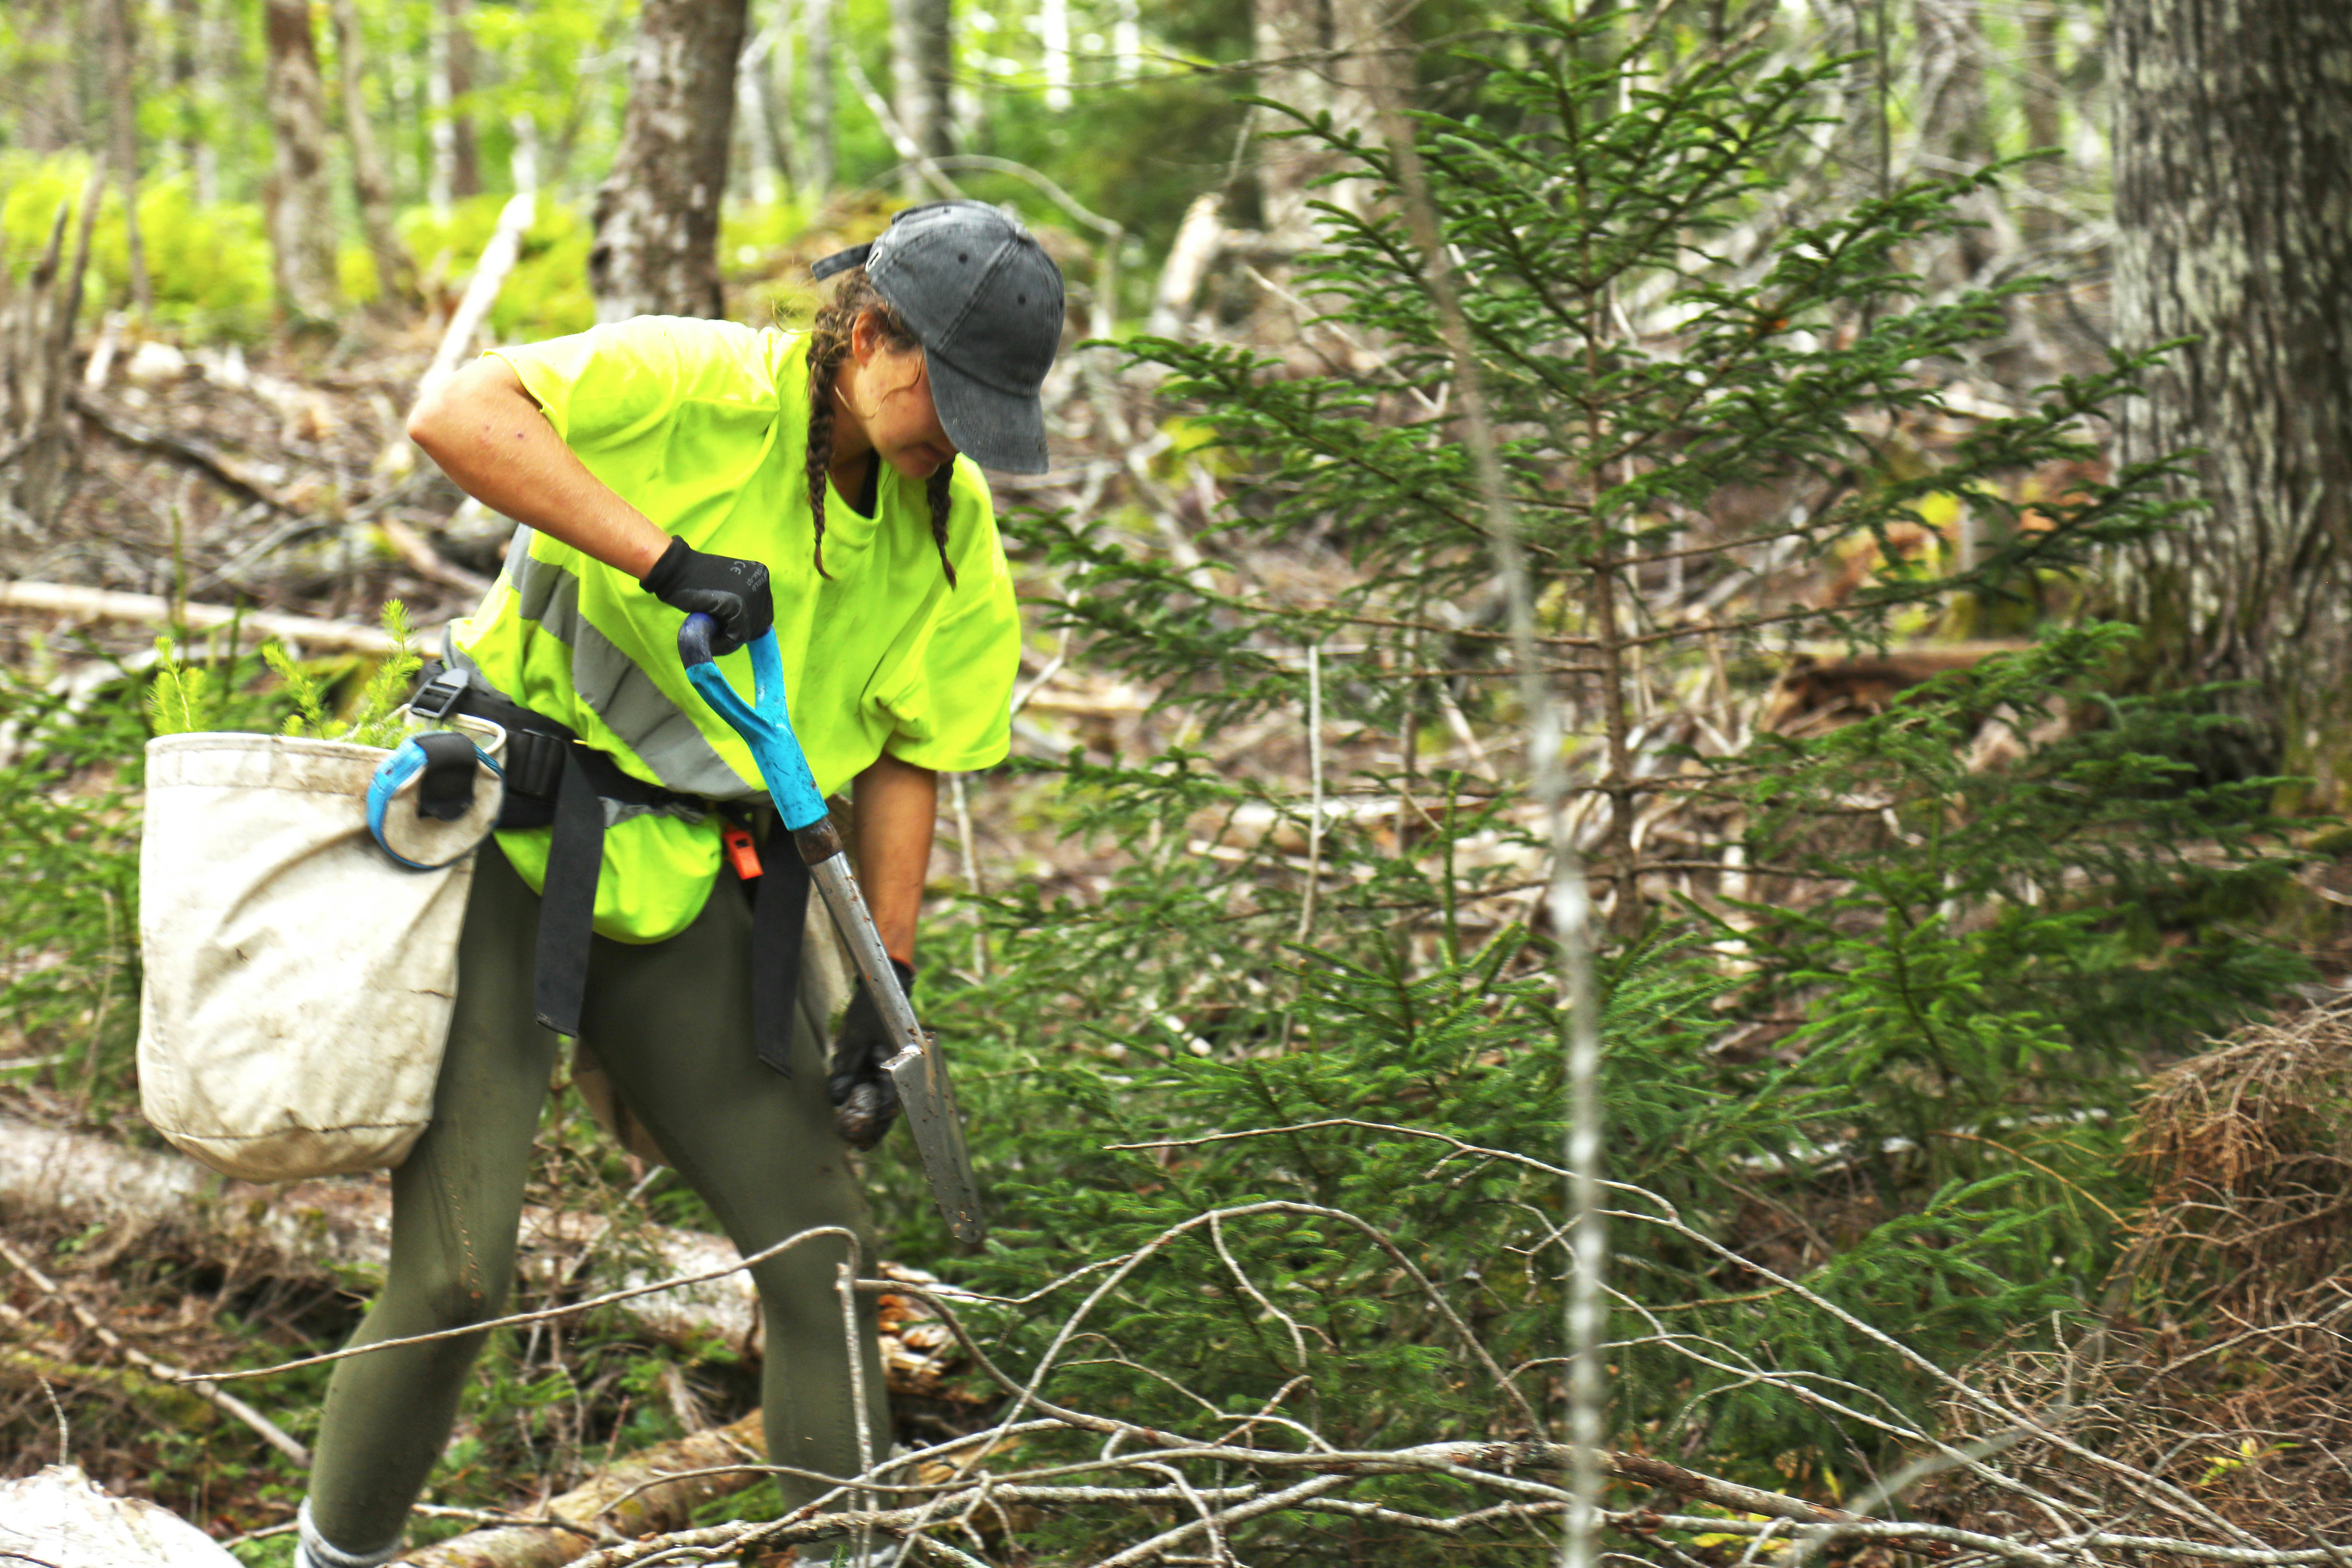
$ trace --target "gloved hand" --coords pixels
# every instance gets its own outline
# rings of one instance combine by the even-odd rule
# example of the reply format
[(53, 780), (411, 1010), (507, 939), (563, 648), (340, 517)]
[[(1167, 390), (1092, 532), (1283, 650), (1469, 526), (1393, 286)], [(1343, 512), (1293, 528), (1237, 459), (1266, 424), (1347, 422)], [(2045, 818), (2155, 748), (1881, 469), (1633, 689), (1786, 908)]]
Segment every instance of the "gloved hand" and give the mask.
[(707, 613), (719, 623), (712, 643), (713, 656), (728, 654), (766, 633), (773, 624), (773, 605), (767, 567), (757, 562), (694, 551), (682, 539), (673, 538), (661, 557), (641, 581), (644, 587), (667, 605), (689, 614)]
[[(877, 1005), (862, 978), (833, 1046), (830, 1089), (837, 1134), (854, 1149), (869, 1150), (880, 1142), (898, 1115), (900, 1102), (895, 1084), (883, 1068), (883, 1062), (894, 1053), (898, 1042), (891, 1037)], [(893, 958), (892, 966), (906, 995), (911, 998), (916, 974), (914, 968)]]

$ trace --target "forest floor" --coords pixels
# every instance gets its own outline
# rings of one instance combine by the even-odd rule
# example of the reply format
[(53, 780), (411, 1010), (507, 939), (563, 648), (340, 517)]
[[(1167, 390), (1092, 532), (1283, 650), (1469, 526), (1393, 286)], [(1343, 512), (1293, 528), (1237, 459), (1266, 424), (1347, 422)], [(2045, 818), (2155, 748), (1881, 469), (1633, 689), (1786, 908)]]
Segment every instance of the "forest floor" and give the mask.
[[(96, 347), (77, 391), (72, 475), (66, 502), (40, 536), (0, 539), (0, 570), (21, 597), (0, 586), (0, 662), (25, 682), (60, 693), (94, 692), (138, 669), (157, 632), (185, 605), (235, 604), (317, 625), (279, 630), (301, 654), (330, 658), (363, 651), (381, 602), (401, 598), (429, 652), (446, 623), (468, 612), (499, 566), (509, 525), (463, 498), (405, 441), (400, 424), (433, 349), (423, 327), (368, 330), (331, 351), (236, 350), (111, 337)], [(247, 1365), (339, 1340), (355, 1321), (366, 1283), (330, 1267), (292, 1268), (251, 1237), (226, 1245), (192, 1226), (114, 1225), (86, 1203), (41, 1213), (17, 1196), (0, 1240), (53, 1272), (47, 1289), (21, 1264), (0, 1285), (0, 1427), (9, 1437), (0, 1478), (68, 1457), (111, 1488), (160, 1500), (260, 1561), (282, 1560), (300, 1471), (245, 1424), (136, 1370), (121, 1345), (178, 1368)], [(435, 1498), (445, 1510), (425, 1532), (455, 1533), (502, 1509), (528, 1508), (643, 1441), (726, 1426), (753, 1408), (755, 1382), (741, 1351), (651, 1353), (644, 1325), (604, 1315), (496, 1355)], [(1171, 445), (1150, 390), (1091, 360), (1063, 375), (1054, 406), (1055, 471), (996, 488), (1019, 592), (1034, 606), (1058, 592), (1055, 569), (1023, 539), (1023, 510), (1108, 515), (1181, 555), (1220, 502), (1203, 471), (1161, 462)], [(1051, 779), (1003, 772), (961, 780), (944, 807), (931, 873), (933, 897), (950, 910), (960, 890), (1021, 884), (1084, 902), (1106, 892), (1117, 850), (1066, 833)], [(1015, 757), (1140, 763), (1185, 733), (1182, 715), (1153, 710), (1155, 692), (1088, 668), (1084, 649), (1040, 624), (1024, 639), (1013, 747)], [(54, 1035), (0, 1029), (0, 1114), (25, 1127), (142, 1143), (127, 1102), (62, 1085)], [(1941, 667), (1929, 656), (1914, 664), (1802, 658), (1748, 683), (1745, 723), (1832, 724)], [(2321, 976), (2320, 997), (2352, 973), (2352, 862), (2325, 858), (2304, 874), (2324, 910), (2288, 934)], [(1310, 766), (1304, 731), (1289, 722), (1247, 727), (1210, 745), (1215, 765), (1297, 784)], [(532, 1201), (554, 1211), (582, 1203), (586, 1122), (575, 1108), (560, 1112)], [(970, 1418), (931, 1371), (898, 1387), (910, 1434), (961, 1429)], [(1511, 742), (1464, 728), (1427, 768), (1488, 766)], [(269, 1385), (268, 1405), (299, 1432), (323, 1379), (305, 1373)], [(1255, 563), (1266, 574), (1306, 583), (1330, 564), (1307, 557)], [(564, 1289), (588, 1244), (581, 1245), (540, 1284), (543, 1296)], [(553, 1402), (574, 1411), (554, 1441), (530, 1414)], [(627, 1170), (656, 1218), (665, 1189)], [(978, 947), (943, 955), (951, 970), (985, 963)], [(39, 602), (21, 596), (26, 583), (71, 591)], [(145, 596), (143, 602), (71, 596), (89, 590)]]

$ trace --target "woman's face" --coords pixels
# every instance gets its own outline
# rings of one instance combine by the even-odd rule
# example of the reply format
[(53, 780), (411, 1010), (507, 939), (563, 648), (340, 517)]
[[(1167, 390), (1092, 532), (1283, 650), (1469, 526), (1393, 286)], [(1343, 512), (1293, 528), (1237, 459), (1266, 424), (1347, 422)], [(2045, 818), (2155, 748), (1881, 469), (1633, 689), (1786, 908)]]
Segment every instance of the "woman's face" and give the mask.
[(882, 338), (868, 317), (853, 332), (852, 349), (859, 366), (852, 408), (876, 453), (908, 479), (924, 480), (957, 453), (940, 424), (933, 402), (925, 355), (921, 348), (897, 349)]

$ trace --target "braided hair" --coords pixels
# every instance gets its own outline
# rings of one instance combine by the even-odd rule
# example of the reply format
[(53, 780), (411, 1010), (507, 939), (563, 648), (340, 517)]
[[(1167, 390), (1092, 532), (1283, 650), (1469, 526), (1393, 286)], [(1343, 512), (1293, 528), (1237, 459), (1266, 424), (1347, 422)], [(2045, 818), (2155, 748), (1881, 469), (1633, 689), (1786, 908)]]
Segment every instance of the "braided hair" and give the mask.
[[(884, 342), (900, 352), (919, 349), (919, 339), (869, 279), (863, 267), (845, 272), (832, 300), (819, 310), (811, 327), (808, 355), (810, 416), (806, 444), (806, 481), (814, 531), (814, 563), (819, 574), (826, 576), (821, 551), (825, 525), (826, 494), (835, 416), (832, 397), (836, 371), (850, 353), (853, 331), (860, 319), (872, 312)], [(930, 474), (926, 488), (932, 536), (950, 588), (956, 586), (956, 574), (949, 558), (948, 535), (954, 460), (952, 457)]]

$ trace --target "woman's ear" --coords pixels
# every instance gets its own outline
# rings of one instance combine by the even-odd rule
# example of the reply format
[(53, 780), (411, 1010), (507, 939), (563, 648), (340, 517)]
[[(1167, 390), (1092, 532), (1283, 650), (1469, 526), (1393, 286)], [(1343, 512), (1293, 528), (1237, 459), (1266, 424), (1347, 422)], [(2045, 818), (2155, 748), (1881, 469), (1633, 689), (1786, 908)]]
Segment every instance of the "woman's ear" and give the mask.
[(849, 347), (851, 354), (861, 368), (870, 364), (882, 344), (883, 339), (877, 312), (869, 308), (860, 311), (852, 325), (849, 336)]

